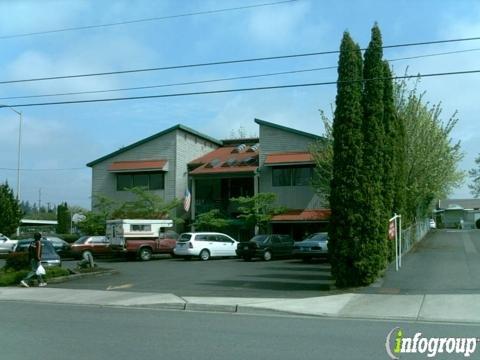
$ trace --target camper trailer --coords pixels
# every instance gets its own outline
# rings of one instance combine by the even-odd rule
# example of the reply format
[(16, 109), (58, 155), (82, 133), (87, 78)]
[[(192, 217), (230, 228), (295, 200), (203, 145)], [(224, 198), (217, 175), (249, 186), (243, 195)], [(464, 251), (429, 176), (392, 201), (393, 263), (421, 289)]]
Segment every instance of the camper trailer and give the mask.
[(115, 220), (107, 220), (106, 231), (106, 235), (114, 252), (124, 254), (130, 258), (138, 258), (144, 261), (150, 260), (153, 254), (167, 253), (173, 255), (173, 250), (175, 247), (178, 236), (173, 230), (173, 220), (167, 220), (129, 219), (119, 219)]

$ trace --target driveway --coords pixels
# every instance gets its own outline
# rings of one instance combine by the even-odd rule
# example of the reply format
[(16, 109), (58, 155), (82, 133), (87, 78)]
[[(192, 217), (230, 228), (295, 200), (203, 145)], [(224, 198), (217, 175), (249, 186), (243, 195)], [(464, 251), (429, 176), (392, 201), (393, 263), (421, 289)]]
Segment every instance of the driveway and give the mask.
[[(97, 263), (101, 266), (118, 270), (119, 274), (108, 276), (90, 277), (59, 284), (52, 284), (48, 287), (105, 290), (116, 290), (146, 292), (172, 293), (178, 296), (212, 296), (245, 297), (298, 298), (318, 296), (330, 289), (334, 282), (331, 277), (329, 264), (322, 261), (313, 261), (309, 263), (304, 263), (299, 260), (282, 260), (246, 262), (238, 259), (214, 259), (209, 261), (173, 259), (168, 256), (162, 256), (148, 262), (130, 261), (101, 261)], [(63, 262), (68, 267), (73, 267), (76, 262)]]
[(391, 264), (385, 275), (384, 279), (365, 291), (382, 293), (423, 294), (455, 294), (480, 293), (480, 230), (444, 230), (432, 230), (409, 254), (402, 259), (402, 268), (396, 273), (394, 264)]

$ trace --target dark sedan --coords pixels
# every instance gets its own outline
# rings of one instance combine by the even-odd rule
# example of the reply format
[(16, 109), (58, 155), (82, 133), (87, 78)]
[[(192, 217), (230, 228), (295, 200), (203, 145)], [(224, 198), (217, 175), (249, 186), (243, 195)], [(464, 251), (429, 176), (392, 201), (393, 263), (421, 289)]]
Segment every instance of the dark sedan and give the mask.
[(320, 233), (315, 233), (308, 236), (303, 240), (295, 244), (294, 247), (293, 253), (295, 257), (300, 258), (305, 261), (309, 261), (313, 258), (328, 258), (328, 233), (324, 232)]
[(45, 236), (44, 239), (51, 242), (57, 253), (59, 255), (63, 258), (72, 256), (71, 255), (71, 247), (69, 243), (58, 237), (52, 236)]
[(268, 261), (275, 257), (284, 257), (292, 255), (294, 242), (292, 238), (288, 235), (283, 235), (271, 234), (269, 235), (257, 235), (247, 242), (242, 242), (237, 245), (237, 249), (236, 251), (237, 255), (247, 261), (251, 260), (253, 258), (260, 258), (266, 261)]
[[(56, 252), (51, 242), (45, 239), (41, 239), (42, 246), (42, 250), (41, 263), (45, 267), (61, 266), (61, 258)], [(35, 239), (23, 239), (18, 241), (15, 247), (14, 252), (18, 253), (21, 252), (27, 252), (30, 245)]]

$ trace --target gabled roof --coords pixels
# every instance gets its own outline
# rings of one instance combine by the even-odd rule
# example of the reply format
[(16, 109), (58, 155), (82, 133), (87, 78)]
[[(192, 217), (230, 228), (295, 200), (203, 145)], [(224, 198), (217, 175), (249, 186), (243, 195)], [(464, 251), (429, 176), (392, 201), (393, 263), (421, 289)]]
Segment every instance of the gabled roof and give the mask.
[(222, 141), (218, 140), (207, 135), (201, 133), (188, 127), (181, 124), (178, 124), (165, 130), (129, 145), (86, 164), (86, 165), (90, 167), (99, 163), (107, 159), (115, 156), (155, 139), (173, 131), (178, 130), (182, 130), (195, 136), (197, 136), (217, 145), (222, 146)]
[(315, 140), (319, 140), (324, 139), (323, 137), (309, 133), (298, 130), (280, 125), (269, 122), (255, 118), (255, 122), (260, 125), (267, 126), (284, 131), (311, 138)]
[(199, 158), (193, 160), (188, 164), (192, 166), (201, 165), (190, 171), (189, 175), (214, 174), (241, 173), (253, 173), (258, 167), (258, 157), (259, 155), (258, 148), (254, 150), (250, 147), (245, 147), (242, 151), (238, 152), (235, 151), (237, 147), (233, 146), (225, 146), (212, 151)]

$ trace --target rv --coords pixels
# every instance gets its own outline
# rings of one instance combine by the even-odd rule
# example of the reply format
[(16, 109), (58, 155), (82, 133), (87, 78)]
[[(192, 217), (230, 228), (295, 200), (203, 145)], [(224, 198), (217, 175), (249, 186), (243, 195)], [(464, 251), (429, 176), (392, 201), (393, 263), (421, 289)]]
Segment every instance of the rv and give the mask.
[(144, 261), (150, 260), (153, 254), (166, 253), (173, 255), (173, 250), (175, 247), (178, 234), (171, 230), (173, 227), (173, 220), (167, 220), (127, 219), (119, 219), (115, 220), (107, 220), (106, 229), (106, 236), (110, 243), (113, 252), (125, 254), (129, 258), (138, 258)]

